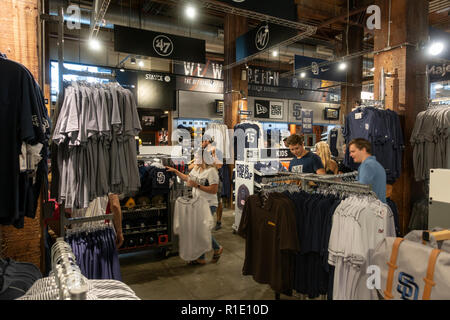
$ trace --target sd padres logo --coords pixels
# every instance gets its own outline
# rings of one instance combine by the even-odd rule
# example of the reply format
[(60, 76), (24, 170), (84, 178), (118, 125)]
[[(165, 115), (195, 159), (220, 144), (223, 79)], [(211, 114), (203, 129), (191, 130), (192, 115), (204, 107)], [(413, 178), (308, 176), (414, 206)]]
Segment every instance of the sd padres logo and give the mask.
[(165, 180), (165, 176), (163, 172), (157, 172), (157, 180), (158, 184), (164, 184)]
[(397, 287), (397, 291), (401, 294), (402, 299), (407, 300), (417, 300), (418, 298), (418, 293), (419, 289), (417, 284), (414, 281), (414, 277), (403, 272), (400, 272), (398, 277), (398, 281), (399, 283)]

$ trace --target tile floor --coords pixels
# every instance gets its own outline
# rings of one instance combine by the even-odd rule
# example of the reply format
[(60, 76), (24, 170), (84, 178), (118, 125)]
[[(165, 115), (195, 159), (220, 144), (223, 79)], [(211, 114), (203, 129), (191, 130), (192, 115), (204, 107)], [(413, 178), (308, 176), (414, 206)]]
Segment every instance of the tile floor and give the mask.
[[(144, 251), (119, 255), (120, 259), (123, 281), (133, 289), (138, 297), (145, 300), (216, 300), (270, 300), (275, 298), (274, 293), (268, 285), (259, 284), (250, 276), (242, 276), (242, 269), (245, 252), (245, 240), (233, 232), (232, 226), (234, 222), (233, 210), (224, 210), (222, 220), (222, 229), (213, 232), (217, 240), (225, 249), (218, 263), (211, 263), (201, 266), (190, 266), (177, 255), (172, 255), (167, 258), (162, 258), (154, 251)], [(282, 295), (281, 299), (293, 299), (296, 297), (289, 297)], [(209, 261), (212, 256), (212, 252), (206, 255)]]

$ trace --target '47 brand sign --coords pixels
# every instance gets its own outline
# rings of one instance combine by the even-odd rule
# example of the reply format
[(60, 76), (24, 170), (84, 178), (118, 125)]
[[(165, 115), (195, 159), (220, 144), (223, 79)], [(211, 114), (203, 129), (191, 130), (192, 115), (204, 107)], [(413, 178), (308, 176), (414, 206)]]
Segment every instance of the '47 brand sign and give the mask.
[(198, 63), (205, 63), (206, 58), (205, 53), (205, 40), (191, 38), (165, 33), (161, 33), (145, 30), (114, 25), (114, 50), (120, 52), (155, 57), (164, 58), (181, 61), (188, 61)]

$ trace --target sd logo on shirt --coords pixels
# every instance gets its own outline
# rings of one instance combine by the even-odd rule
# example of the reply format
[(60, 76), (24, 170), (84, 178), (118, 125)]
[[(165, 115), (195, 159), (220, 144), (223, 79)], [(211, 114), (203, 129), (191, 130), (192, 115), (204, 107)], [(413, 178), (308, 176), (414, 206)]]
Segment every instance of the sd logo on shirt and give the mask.
[(157, 180), (158, 184), (164, 184), (165, 182), (165, 176), (163, 172), (157, 172)]

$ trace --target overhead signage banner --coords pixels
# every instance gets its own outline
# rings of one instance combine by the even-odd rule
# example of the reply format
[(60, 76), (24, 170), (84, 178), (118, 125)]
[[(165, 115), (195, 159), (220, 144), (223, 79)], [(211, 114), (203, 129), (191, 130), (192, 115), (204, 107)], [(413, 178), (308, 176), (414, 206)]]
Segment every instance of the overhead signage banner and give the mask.
[(183, 76), (177, 76), (176, 83), (176, 89), (178, 90), (195, 91), (199, 92), (220, 93), (224, 93), (224, 82), (221, 80), (207, 79), (195, 77)]
[(340, 102), (340, 88), (329, 88), (328, 92), (320, 91), (311, 91), (311, 87), (319, 87), (321, 80), (315, 79), (300, 79), (296, 77), (283, 77), (282, 75), (283, 71), (273, 70), (260, 67), (249, 66), (248, 71), (248, 92), (249, 96), (257, 97), (286, 99), (325, 102)]
[(195, 77), (201, 77), (220, 80), (223, 80), (223, 64), (218, 62), (214, 61), (208, 59), (206, 64), (192, 62), (174, 63), (174, 74)]
[(174, 110), (176, 106), (175, 97), (175, 77), (171, 74), (151, 72), (139, 72), (137, 78), (138, 86), (137, 91), (138, 108), (158, 109), (167, 110)]
[(180, 61), (188, 61), (196, 63), (206, 63), (205, 40), (196, 39), (169, 34), (133, 28), (115, 25), (114, 28), (114, 50), (118, 52), (123, 52), (132, 54), (169, 59)]
[(236, 61), (242, 60), (249, 56), (256, 54), (266, 49), (276, 45), (297, 35), (298, 31), (290, 28), (268, 23), (269, 24), (263, 23), (236, 39)]
[(438, 82), (450, 80), (450, 64), (443, 63), (441, 64), (431, 64), (427, 66), (427, 69), (430, 80), (430, 82)]
[(278, 1), (275, 6), (272, 0), (219, 0), (219, 1), (238, 8), (260, 13), (279, 18), (292, 21), (297, 21), (297, 7), (294, 0), (288, 0)]
[(325, 93), (322, 91), (303, 90), (301, 89), (280, 87), (257, 85), (248, 85), (248, 96), (253, 97), (283, 99), (296, 100), (318, 102), (332, 102), (336, 103), (340, 101), (340, 91), (336, 89), (336, 93)]
[(313, 133), (313, 126), (312, 128), (313, 120), (313, 111), (311, 110), (302, 109), (301, 111), (302, 113), (302, 132), (305, 134), (309, 134)]
[[(339, 63), (336, 62), (322, 66), (319, 65), (329, 61), (321, 59), (303, 56), (295, 55), (295, 67), (296, 73), (305, 72), (305, 78), (308, 78), (324, 80), (339, 82), (346, 82), (346, 74), (345, 70), (339, 70)], [(302, 71), (297, 70), (304, 68), (309, 68)]]

